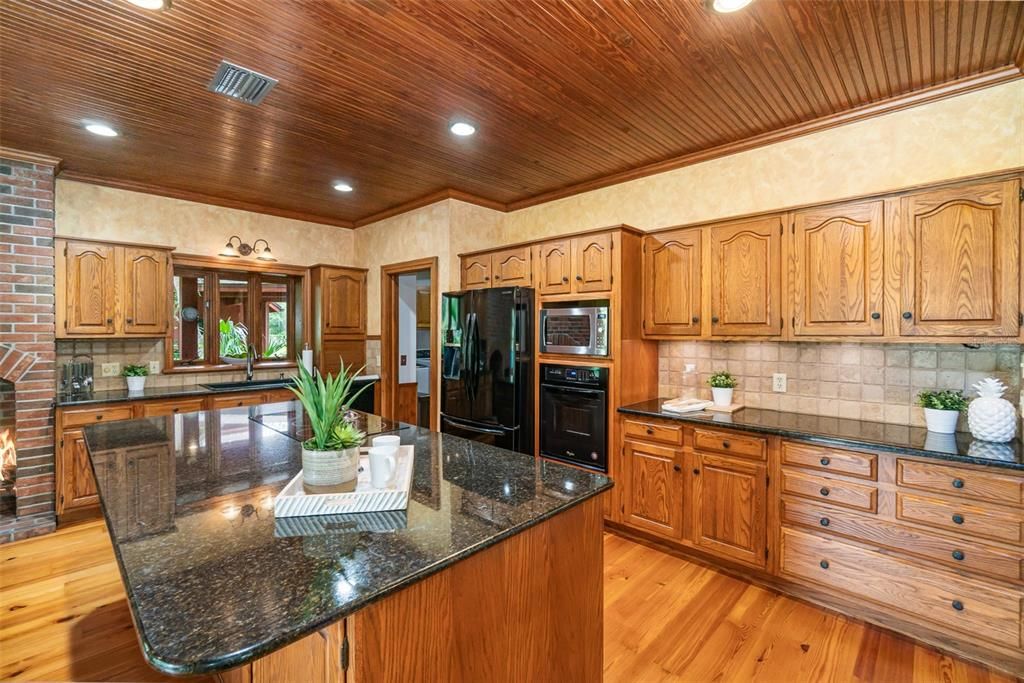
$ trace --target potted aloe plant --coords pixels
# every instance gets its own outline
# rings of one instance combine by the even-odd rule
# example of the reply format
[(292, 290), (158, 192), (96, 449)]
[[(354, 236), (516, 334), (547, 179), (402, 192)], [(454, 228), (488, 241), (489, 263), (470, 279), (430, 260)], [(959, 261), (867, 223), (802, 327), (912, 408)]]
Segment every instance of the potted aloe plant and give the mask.
[(712, 390), (713, 402), (716, 406), (728, 407), (732, 404), (733, 389), (737, 386), (737, 381), (728, 371), (717, 371), (708, 378), (708, 383)]
[(313, 435), (302, 444), (303, 483), (307, 486), (316, 487), (329, 487), (342, 490), (356, 481), (359, 459), (359, 449), (366, 435), (345, 419), (346, 408), (366, 387), (352, 394), (353, 379), (359, 371), (353, 373), (342, 362), (337, 376), (313, 374), (299, 361), (295, 386), (289, 388), (303, 405)]
[(918, 404), (923, 407), (928, 431), (943, 434), (951, 434), (955, 432), (960, 413), (967, 409), (968, 403), (962, 391), (956, 390), (924, 390), (919, 393), (917, 397)]
[(146, 378), (149, 373), (148, 368), (144, 365), (140, 365), (126, 364), (122, 370), (121, 374), (126, 380), (129, 393), (141, 393), (144, 389)]

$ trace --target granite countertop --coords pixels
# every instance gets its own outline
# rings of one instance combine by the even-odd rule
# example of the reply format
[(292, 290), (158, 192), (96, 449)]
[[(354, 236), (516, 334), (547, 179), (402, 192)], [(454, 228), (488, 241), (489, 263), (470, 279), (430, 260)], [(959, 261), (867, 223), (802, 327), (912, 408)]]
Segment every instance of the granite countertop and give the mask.
[(1024, 470), (1024, 449), (1019, 438), (1003, 444), (975, 440), (969, 433), (961, 432), (951, 435), (929, 433), (925, 428), (885, 423), (752, 408), (743, 408), (731, 414), (705, 411), (681, 414), (661, 410), (660, 405), (668, 399), (660, 397), (618, 408), (621, 413), (650, 417), (656, 417), (711, 426), (729, 427), (750, 431), (784, 436), (822, 444), (882, 451), (1018, 470)]
[(228, 669), (268, 653), (608, 489), (612, 483), (604, 476), (399, 423), (395, 425), (403, 443), (415, 446), (414, 477), (408, 510), (397, 512), (274, 519), (272, 498), (301, 469), (301, 450), (288, 416), (278, 405), (212, 411), (87, 426), (83, 432), (97, 478), (101, 503), (145, 656), (156, 669), (173, 674), (206, 673)]
[[(287, 377), (276, 384), (265, 383), (226, 389), (213, 390), (198, 384), (186, 386), (147, 387), (141, 392), (130, 392), (125, 388), (72, 394), (59, 391), (56, 398), (56, 406), (63, 407), (98, 404), (120, 403), (144, 400), (178, 398), (185, 398), (193, 396), (203, 396), (276, 389), (285, 387), (292, 379)], [(380, 379), (379, 374), (359, 375), (355, 380), (376, 382)], [(218, 382), (208, 382), (213, 385)], [(259, 383), (267, 380), (258, 380)]]

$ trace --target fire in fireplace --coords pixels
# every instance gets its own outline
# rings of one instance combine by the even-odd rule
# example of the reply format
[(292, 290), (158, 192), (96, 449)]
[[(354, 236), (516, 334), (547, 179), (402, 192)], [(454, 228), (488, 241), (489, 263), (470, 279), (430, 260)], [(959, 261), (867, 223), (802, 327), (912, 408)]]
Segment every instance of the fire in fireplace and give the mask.
[(15, 443), (16, 413), (15, 394), (15, 387), (13, 383), (0, 379), (0, 516), (14, 513), (14, 482), (16, 458)]

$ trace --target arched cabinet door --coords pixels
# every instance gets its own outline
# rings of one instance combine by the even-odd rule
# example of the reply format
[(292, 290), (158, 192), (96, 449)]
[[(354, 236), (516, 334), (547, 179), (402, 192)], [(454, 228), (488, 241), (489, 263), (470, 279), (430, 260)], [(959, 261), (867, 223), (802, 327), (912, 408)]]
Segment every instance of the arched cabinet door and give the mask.
[(125, 246), (123, 265), (125, 292), (123, 329), (126, 334), (159, 335), (166, 333), (168, 325), (168, 309), (170, 302), (168, 287), (168, 275), (169, 257), (165, 251)]
[(98, 336), (116, 334), (116, 256), (117, 250), (113, 245), (85, 242), (67, 242), (64, 253), (66, 274), (65, 303), (65, 334)]
[(903, 197), (900, 208), (902, 277), (900, 322), (900, 334), (910, 336), (1017, 336), (1019, 331), (1020, 219), (1020, 180), (1015, 180), (950, 188)]
[(701, 331), (701, 229), (688, 229), (657, 234), (644, 238), (643, 297), (644, 312), (643, 333), (650, 336), (676, 336), (699, 335)]
[(462, 273), (461, 280), (463, 289), (473, 289), (486, 288), (492, 286), (491, 279), (491, 253), (463, 257), (462, 262)]
[(326, 268), (323, 277), (323, 333), (335, 335), (363, 335), (366, 330), (366, 308), (365, 303), (366, 271), (360, 269)]
[(613, 277), (612, 271), (613, 265), (612, 251), (613, 247), (613, 235), (608, 232), (574, 238), (572, 242), (574, 291), (580, 293), (606, 292), (611, 290)]
[(711, 333), (718, 336), (769, 336), (780, 335), (782, 330), (782, 297), (781, 258), (782, 216), (770, 216), (749, 221), (715, 226), (710, 230), (711, 248)]
[(524, 246), (491, 253), (492, 285), (496, 287), (503, 286), (520, 286), (527, 287), (532, 286), (532, 249), (528, 246)]
[(536, 247), (535, 271), (534, 276), (537, 289), (541, 295), (566, 294), (572, 292), (572, 273), (571, 240), (566, 239), (544, 242)]

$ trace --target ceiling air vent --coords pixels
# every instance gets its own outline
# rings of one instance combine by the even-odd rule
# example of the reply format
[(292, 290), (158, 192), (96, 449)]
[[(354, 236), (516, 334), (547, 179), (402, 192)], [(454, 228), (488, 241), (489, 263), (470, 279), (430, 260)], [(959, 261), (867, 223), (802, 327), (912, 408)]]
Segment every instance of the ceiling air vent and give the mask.
[(251, 104), (256, 105), (260, 103), (279, 81), (275, 79), (228, 62), (222, 61), (208, 86), (208, 90)]

